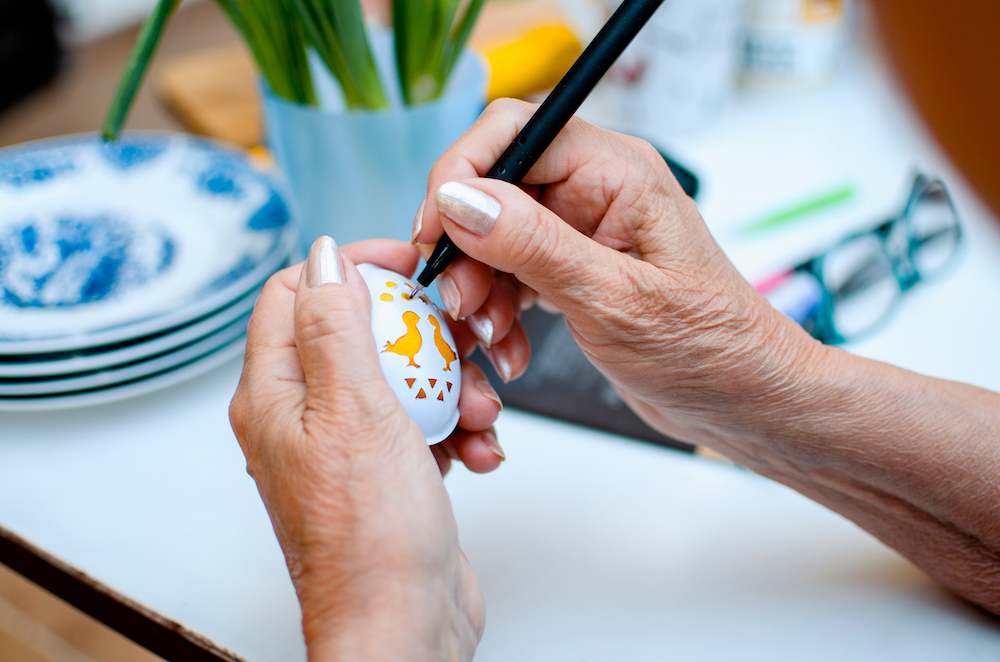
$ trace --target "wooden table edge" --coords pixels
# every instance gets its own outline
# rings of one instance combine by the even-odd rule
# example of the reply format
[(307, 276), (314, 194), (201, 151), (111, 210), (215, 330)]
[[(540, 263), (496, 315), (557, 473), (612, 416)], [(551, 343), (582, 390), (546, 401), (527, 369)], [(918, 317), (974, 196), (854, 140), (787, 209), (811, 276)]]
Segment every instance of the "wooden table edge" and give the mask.
[(220, 647), (203, 637), (137, 603), (0, 526), (0, 563), (91, 617), (169, 662), (246, 662), (242, 658)]

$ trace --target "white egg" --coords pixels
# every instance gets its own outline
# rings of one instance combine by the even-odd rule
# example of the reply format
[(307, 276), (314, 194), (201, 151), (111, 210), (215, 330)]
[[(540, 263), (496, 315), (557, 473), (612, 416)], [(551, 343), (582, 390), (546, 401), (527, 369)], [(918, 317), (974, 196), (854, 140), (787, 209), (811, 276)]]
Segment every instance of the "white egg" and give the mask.
[(444, 440), (457, 427), (459, 416), (458, 404), (461, 387), (461, 369), (455, 342), (443, 314), (423, 292), (411, 299), (414, 281), (399, 274), (371, 264), (362, 264), (357, 267), (368, 286), (372, 300), (372, 328), (379, 352), (381, 367), (389, 384), (411, 417), (421, 428), (430, 445)]

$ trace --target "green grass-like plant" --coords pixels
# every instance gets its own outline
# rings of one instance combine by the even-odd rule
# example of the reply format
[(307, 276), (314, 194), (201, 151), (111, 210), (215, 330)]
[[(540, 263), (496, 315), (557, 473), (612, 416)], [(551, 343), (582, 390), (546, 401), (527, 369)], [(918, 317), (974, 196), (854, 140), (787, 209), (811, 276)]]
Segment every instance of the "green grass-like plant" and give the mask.
[[(290, 101), (305, 105), (317, 105), (316, 97), (308, 63), (308, 50), (313, 49), (340, 84), (348, 109), (382, 109), (389, 106), (388, 96), (374, 61), (359, 0), (215, 0), (244, 38), (267, 84), (274, 93)], [(393, 24), (398, 81), (403, 102), (408, 106), (429, 102), (440, 97), (461, 55), (485, 0), (393, 0)], [(141, 32), (121, 79), (102, 130), (105, 139), (114, 140), (119, 134), (165, 27), (181, 0), (159, 0)]]

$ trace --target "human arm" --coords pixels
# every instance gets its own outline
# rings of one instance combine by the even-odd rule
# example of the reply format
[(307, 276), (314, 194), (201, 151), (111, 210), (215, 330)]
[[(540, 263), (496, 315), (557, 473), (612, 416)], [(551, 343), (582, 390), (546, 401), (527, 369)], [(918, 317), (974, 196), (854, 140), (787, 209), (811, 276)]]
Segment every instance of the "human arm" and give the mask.
[(344, 247), (343, 272), (337, 267), (335, 246), (320, 264), (316, 246), (308, 259), (314, 275), (323, 272), (333, 280), (311, 279), (300, 264), (278, 273), (267, 282), (252, 315), (243, 375), (230, 409), (231, 421), (282, 548), (302, 607), (304, 631), (310, 660), (470, 660), (485, 623), (482, 597), (471, 569), (458, 544), (457, 528), (441, 475), (455, 457), (477, 472), (490, 471), (500, 463), (492, 427), (501, 406), (482, 374), (474, 365), (463, 365), (460, 429), (441, 445), (429, 449), (419, 428), (411, 421), (382, 375), (370, 326), (370, 301), (367, 289), (351, 260), (372, 262), (399, 272), (412, 273), (417, 261), (416, 249), (398, 242), (370, 241)]
[[(582, 350), (644, 419), (669, 436), (715, 449), (761, 473), (781, 481), (849, 517), (917, 563), (939, 581), (984, 607), (1000, 613), (1000, 494), (996, 486), (1000, 460), (1000, 396), (980, 389), (928, 378), (822, 346), (773, 308), (741, 277), (712, 239), (691, 199), (685, 197), (654, 150), (644, 143), (573, 120), (531, 171), (521, 188), (481, 178), (533, 111), (530, 105), (507, 101), (490, 107), (480, 120), (439, 162), (432, 173), (417, 241), (432, 244), (443, 228), (467, 255), (452, 264), (450, 276), (460, 293), (458, 316), (479, 313), (481, 302), (498, 298), (494, 270), (508, 273), (563, 313)], [(514, 377), (525, 369), (529, 352), (519, 337), (497, 337), (492, 344), (507, 353)], [(486, 204), (463, 185), (492, 197), (497, 204)]]

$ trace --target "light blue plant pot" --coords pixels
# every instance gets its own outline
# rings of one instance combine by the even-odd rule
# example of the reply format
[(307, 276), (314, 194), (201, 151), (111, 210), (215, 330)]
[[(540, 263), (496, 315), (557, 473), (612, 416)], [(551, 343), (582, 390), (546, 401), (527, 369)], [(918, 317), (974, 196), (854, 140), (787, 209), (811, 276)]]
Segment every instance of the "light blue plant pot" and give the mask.
[(288, 186), (304, 252), (318, 236), (328, 233), (341, 245), (364, 239), (382, 237), (409, 241), (415, 212), (427, 192), (427, 179), (434, 162), (478, 117), (484, 106), (488, 81), (487, 66), (483, 58), (467, 50), (457, 66), (441, 99), (415, 107), (402, 107), (389, 35), (374, 35), (372, 47), (393, 107), (379, 111), (345, 111), (342, 95), (327, 70), (316, 60), (312, 66), (320, 107), (310, 107), (289, 102), (262, 86), (267, 139)]

